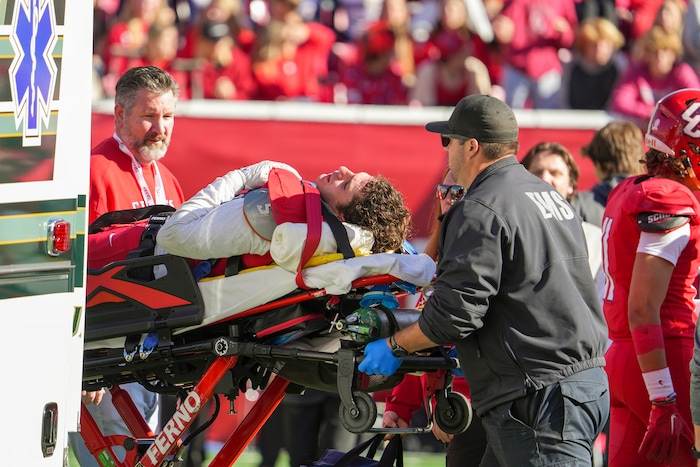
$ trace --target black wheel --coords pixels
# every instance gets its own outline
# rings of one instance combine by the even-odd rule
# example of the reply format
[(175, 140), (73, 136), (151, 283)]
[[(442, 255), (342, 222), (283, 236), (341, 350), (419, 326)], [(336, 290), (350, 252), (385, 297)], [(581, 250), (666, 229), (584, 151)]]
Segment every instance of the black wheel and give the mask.
[(446, 397), (443, 392), (436, 393), (436, 404), (434, 416), (436, 424), (446, 433), (451, 434), (460, 434), (467, 430), (472, 420), (472, 408), (470, 402), (463, 394), (455, 392), (448, 392)]
[(354, 391), (352, 394), (357, 410), (355, 411), (341, 403), (339, 411), (339, 417), (342, 425), (351, 433), (364, 433), (369, 431), (375, 423), (377, 416), (377, 408), (373, 399), (369, 394), (359, 391)]

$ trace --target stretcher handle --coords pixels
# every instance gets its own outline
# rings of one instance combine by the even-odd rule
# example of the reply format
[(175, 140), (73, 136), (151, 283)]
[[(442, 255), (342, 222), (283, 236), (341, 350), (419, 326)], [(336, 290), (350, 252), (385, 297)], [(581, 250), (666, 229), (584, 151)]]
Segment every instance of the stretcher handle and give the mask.
[(423, 427), (392, 428), (388, 427), (374, 427), (369, 430), (370, 433), (380, 433), (397, 435), (414, 434), (420, 434), (431, 433), (433, 425), (431, 421), (427, 426)]
[[(261, 356), (273, 358), (284, 358), (313, 361), (318, 361), (328, 363), (338, 363), (339, 358), (337, 352), (326, 352), (288, 348), (283, 348), (260, 345), (256, 345), (256, 350), (260, 352), (255, 352), (253, 356)], [(460, 368), (458, 359), (450, 357), (410, 356), (402, 358), (403, 362), (399, 369), (402, 372), (438, 370), (439, 369), (451, 370)], [(356, 363), (360, 363), (364, 358), (364, 354), (360, 354), (355, 357)]]

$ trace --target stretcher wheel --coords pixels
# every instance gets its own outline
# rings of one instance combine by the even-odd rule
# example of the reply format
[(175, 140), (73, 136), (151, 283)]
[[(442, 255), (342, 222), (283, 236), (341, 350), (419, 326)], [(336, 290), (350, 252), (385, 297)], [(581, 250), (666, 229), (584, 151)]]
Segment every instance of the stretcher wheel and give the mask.
[(463, 394), (455, 392), (448, 392), (445, 396), (445, 393), (441, 391), (436, 393), (436, 405), (434, 415), (435, 421), (440, 429), (449, 434), (459, 434), (464, 432), (469, 426), (472, 420), (472, 408), (470, 402)]
[(351, 433), (363, 433), (369, 431), (376, 421), (377, 415), (377, 408), (373, 399), (369, 394), (359, 391), (354, 391), (352, 394), (357, 409), (353, 409), (341, 403), (339, 411), (339, 417), (342, 425)]

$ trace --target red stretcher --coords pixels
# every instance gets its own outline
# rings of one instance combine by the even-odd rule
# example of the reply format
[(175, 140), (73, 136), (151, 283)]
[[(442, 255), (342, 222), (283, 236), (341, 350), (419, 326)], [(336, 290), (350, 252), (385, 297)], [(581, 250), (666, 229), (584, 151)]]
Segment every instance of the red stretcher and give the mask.
[[(427, 372), (431, 380), (429, 397), (437, 399), (434, 420), (447, 433), (458, 433), (466, 430), (471, 420), (471, 407), (465, 397), (450, 391), (453, 370), (460, 362), (447, 356), (444, 348), (433, 349), (405, 359), (398, 373), (388, 378), (368, 376), (357, 370), (365, 342), (383, 337), (416, 320), (419, 312), (415, 310), (390, 309), (381, 304), (368, 309), (360, 306), (363, 297), (379, 285), (395, 298), (408, 293), (395, 276), (385, 274), (359, 278), (352, 282), (349, 292), (333, 296), (324, 289), (310, 290), (298, 289), (280, 298), (203, 326), (205, 302), (187, 259), (169, 255), (161, 255), (113, 262), (102, 269), (88, 269), (83, 389), (90, 391), (105, 387), (110, 390), (114, 405), (131, 431), (130, 435), (104, 436), (86, 408), (81, 411), (81, 434), (89, 450), (101, 464), (119, 467), (183, 466), (182, 454), (190, 436), (201, 435), (201, 429), (187, 431), (194, 424), (210, 400), (215, 404), (214, 416), (203, 427), (208, 426), (219, 411), (220, 397), (227, 397), (232, 411), (240, 391), (250, 387), (264, 390), (249, 412), (230, 435), (209, 465), (213, 467), (230, 466), (238, 459), (287, 392), (300, 392), (307, 387), (338, 392), (341, 402), (340, 421), (347, 430), (354, 433), (381, 431), (403, 433), (408, 431), (374, 428), (378, 410), (370, 393), (393, 387), (409, 372)], [(120, 384), (138, 382), (150, 390), (163, 394), (177, 394), (180, 402), (177, 410), (159, 433), (153, 433)], [(319, 350), (308, 344), (317, 339), (333, 343), (333, 348)], [(126, 449), (126, 457), (121, 461), (114, 452), (116, 445)], [(166, 270), (167, 274), (156, 279), (153, 275), (154, 265)], [(119, 346), (101, 346), (101, 342), (124, 342)], [(358, 321), (357, 310), (363, 310), (363, 318)]]

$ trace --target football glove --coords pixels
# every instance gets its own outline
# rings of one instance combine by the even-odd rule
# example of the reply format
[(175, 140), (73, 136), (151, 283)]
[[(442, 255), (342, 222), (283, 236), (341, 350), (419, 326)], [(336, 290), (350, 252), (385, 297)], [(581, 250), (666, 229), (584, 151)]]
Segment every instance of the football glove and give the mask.
[(690, 428), (683, 419), (678, 411), (675, 397), (661, 401), (653, 401), (646, 432), (637, 452), (651, 461), (668, 464), (672, 462), (678, 449), (681, 435), (693, 443), (694, 435)]

